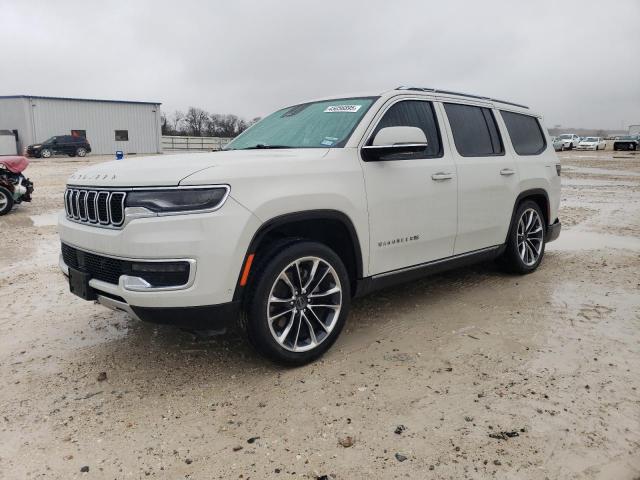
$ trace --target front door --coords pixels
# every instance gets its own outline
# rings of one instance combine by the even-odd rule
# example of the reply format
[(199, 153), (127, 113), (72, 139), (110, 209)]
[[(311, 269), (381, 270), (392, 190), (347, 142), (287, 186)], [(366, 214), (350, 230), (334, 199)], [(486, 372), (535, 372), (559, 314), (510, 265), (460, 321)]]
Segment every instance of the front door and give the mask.
[(432, 102), (415, 99), (397, 101), (389, 105), (365, 143), (369, 144), (381, 128), (397, 126), (418, 127), (424, 131), (428, 144), (425, 152), (389, 155), (380, 161), (362, 162), (368, 202), (370, 233), (370, 273), (374, 275), (420, 264), (452, 255), (456, 233), (457, 219), (457, 182), (456, 167), (449, 149), (444, 147), (440, 131), (441, 119)]

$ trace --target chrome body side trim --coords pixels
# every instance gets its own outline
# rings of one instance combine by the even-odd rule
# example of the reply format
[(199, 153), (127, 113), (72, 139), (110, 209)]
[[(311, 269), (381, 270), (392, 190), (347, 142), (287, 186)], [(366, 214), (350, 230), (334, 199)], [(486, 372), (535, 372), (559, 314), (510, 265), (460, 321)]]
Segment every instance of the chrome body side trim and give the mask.
[(498, 250), (501, 247), (498, 245), (475, 250), (461, 254), (447, 257), (429, 262), (419, 264), (378, 274), (372, 276), (373, 279), (377, 279), (422, 268), (449, 262), (453, 260), (460, 259), (465, 257)]

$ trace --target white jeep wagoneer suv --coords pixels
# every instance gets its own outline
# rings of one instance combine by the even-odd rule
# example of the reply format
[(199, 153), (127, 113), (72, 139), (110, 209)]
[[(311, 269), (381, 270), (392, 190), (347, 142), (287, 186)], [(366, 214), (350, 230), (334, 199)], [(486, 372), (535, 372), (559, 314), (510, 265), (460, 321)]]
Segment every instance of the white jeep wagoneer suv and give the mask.
[(351, 299), (379, 288), (473, 262), (496, 258), (508, 270), (523, 274), (535, 271), (544, 256), (545, 244), (559, 236), (560, 165), (539, 116), (523, 106), (489, 98), (426, 88), (402, 87), (385, 93), (311, 101), (283, 108), (261, 120), (219, 152), (151, 157), (104, 163), (83, 169), (69, 177), (59, 229), (62, 246), (60, 265), (73, 293), (144, 320), (201, 328), (239, 318), (253, 347), (266, 356), (281, 363), (300, 364), (316, 359), (333, 344), (346, 322)]

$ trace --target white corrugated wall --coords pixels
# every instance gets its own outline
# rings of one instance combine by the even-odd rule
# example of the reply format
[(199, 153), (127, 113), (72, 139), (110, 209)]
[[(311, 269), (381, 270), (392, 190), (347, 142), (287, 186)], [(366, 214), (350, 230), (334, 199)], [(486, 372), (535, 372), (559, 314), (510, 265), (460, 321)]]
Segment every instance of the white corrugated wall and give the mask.
[[(41, 142), (54, 135), (70, 135), (72, 130), (86, 130), (86, 135), (94, 154), (113, 154), (117, 149), (129, 153), (161, 153), (160, 104), (154, 104), (59, 99), (31, 98), (29, 108), (32, 110), (35, 142)], [(115, 141), (115, 130), (128, 130), (128, 141)]]
[(34, 142), (32, 131), (32, 125), (28, 108), (28, 101), (23, 98), (0, 98), (0, 129), (13, 130), (18, 130), (18, 140), (17, 144), (18, 152), (22, 153), (23, 149), (28, 145)]

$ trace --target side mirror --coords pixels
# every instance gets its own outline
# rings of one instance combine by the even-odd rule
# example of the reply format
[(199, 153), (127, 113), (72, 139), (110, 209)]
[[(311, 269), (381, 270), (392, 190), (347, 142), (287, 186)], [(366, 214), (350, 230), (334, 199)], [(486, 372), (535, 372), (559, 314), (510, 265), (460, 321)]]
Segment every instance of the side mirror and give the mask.
[(373, 140), (371, 145), (367, 145), (362, 148), (363, 158), (364, 161), (379, 161), (384, 160), (387, 155), (407, 153), (414, 153), (426, 150), (428, 144), (427, 139), (423, 131), (417, 127), (399, 126), (382, 128), (376, 135)]

